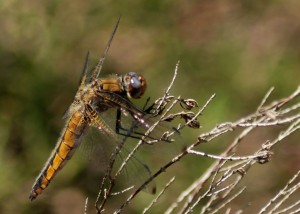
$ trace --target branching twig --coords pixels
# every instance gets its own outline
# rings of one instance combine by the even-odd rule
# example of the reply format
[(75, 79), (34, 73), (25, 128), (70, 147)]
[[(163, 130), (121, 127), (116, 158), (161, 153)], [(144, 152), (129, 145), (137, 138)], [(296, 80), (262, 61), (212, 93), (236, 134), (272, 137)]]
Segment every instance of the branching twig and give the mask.
[[(199, 158), (209, 158), (214, 160), (214, 163), (193, 183), (185, 190), (181, 191), (177, 199), (173, 201), (165, 213), (171, 213), (175, 211), (178, 213), (189, 213), (202, 206), (200, 213), (217, 213), (226, 208), (227, 214), (233, 209), (229, 206), (233, 200), (245, 191), (246, 187), (236, 191), (240, 183), (246, 175), (253, 165), (267, 163), (270, 159), (274, 147), (300, 128), (300, 102), (287, 106), (300, 95), (300, 86), (291, 95), (270, 104), (266, 104), (274, 88), (270, 89), (259, 104), (255, 112), (233, 122), (225, 122), (215, 126), (209, 131), (205, 133), (201, 133), (195, 141), (189, 144), (180, 152), (172, 157), (167, 163), (162, 165), (153, 175), (146, 178), (140, 186), (124, 191), (116, 191), (118, 194), (113, 193), (114, 184), (124, 168), (139, 150), (139, 148), (147, 144), (154, 145), (162, 141), (172, 142), (171, 137), (185, 128), (199, 128), (200, 124), (197, 120), (200, 114), (201, 116), (216, 95), (212, 95), (200, 109), (195, 114), (192, 110), (199, 106), (195, 100), (190, 98), (184, 99), (179, 96), (170, 95), (171, 88), (173, 87), (177, 74), (179, 61), (176, 66), (173, 78), (162, 97), (157, 100), (152, 106), (154, 111), (150, 117), (155, 122), (149, 125), (149, 129), (141, 135), (141, 139), (125, 158), (119, 167), (112, 173), (116, 156), (118, 152), (115, 152), (108, 170), (106, 178), (102, 183), (98, 199), (102, 196), (104, 199), (98, 210), (99, 213), (103, 211), (107, 200), (114, 196), (129, 193), (131, 193), (115, 212), (119, 213), (124, 210), (143, 189), (151, 182), (169, 169), (173, 165), (183, 160), (183, 157), (193, 155)], [(271, 213), (296, 212), (299, 201), (279, 210), (283, 203), (287, 201), (293, 193), (299, 190), (300, 184), (291, 185), (299, 175), (300, 170), (289, 182), (266, 206), (261, 209), (260, 213), (264, 213), (269, 209)], [(238, 149), (240, 144), (245, 142), (245, 138), (252, 132), (262, 127), (276, 127), (281, 127), (281, 132), (273, 139), (261, 141), (256, 151), (249, 151), (249, 154), (242, 156), (238, 154)], [(235, 131), (239, 131), (236, 138), (228, 144), (227, 148), (220, 154), (211, 154), (201, 151), (199, 147), (204, 143), (210, 143), (221, 136)], [(150, 137), (164, 120), (171, 122), (176, 118), (184, 119), (185, 123), (174, 126), (157, 138)], [(146, 213), (156, 202), (160, 200), (174, 179), (171, 179), (164, 187), (158, 195), (143, 212)], [(182, 111), (172, 112), (179, 103)], [(235, 213), (241, 213), (244, 209), (240, 209)], [(108, 188), (103, 184), (108, 183)], [(136, 125), (132, 127), (134, 129)]]

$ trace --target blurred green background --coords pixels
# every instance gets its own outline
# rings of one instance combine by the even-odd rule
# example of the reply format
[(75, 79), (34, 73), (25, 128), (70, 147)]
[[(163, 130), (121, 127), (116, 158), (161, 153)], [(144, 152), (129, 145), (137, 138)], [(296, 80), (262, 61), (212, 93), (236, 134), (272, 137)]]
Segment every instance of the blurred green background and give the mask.
[[(232, 121), (255, 110), (259, 102), (270, 87), (275, 86), (275, 95), (271, 98), (279, 98), (292, 92), (299, 85), (300, 71), (300, 2), (296, 0), (276, 1), (235, 1), (225, 0), (201, 1), (197, 0), (161, 1), (95, 1), (35, 1), (0, 0), (0, 7), (0, 161), (0, 213), (83, 213), (85, 197), (95, 196), (98, 186), (91, 190), (85, 185), (92, 180), (97, 184), (99, 177), (91, 177), (82, 166), (70, 162), (44, 193), (34, 202), (29, 202), (28, 197), (33, 182), (55, 144), (64, 122), (61, 118), (74, 96), (87, 50), (91, 50), (92, 62), (95, 62), (102, 53), (118, 16), (122, 15), (121, 23), (118, 30), (104, 65), (103, 74), (117, 73), (122, 74), (131, 71), (141, 72), (148, 80), (148, 88), (146, 97), (158, 98), (172, 78), (176, 62), (180, 60), (179, 74), (173, 90), (173, 94), (196, 99), (201, 106), (214, 92), (217, 97), (201, 118), (202, 129), (188, 132), (189, 138), (183, 138), (190, 143), (196, 136), (220, 122)], [(297, 137), (290, 137), (290, 142), (279, 147), (273, 164), (266, 165), (249, 175), (250, 185), (248, 196), (239, 204), (254, 200), (258, 195), (266, 194), (265, 199), (255, 203), (250, 213), (262, 204), (275, 192), (279, 185), (283, 185), (291, 174), (299, 169), (299, 141)], [(187, 183), (181, 184), (183, 189), (196, 178), (192, 169), (187, 174), (184, 163), (178, 164), (182, 171), (177, 171), (179, 180)], [(260, 132), (251, 139), (261, 142), (271, 134), (267, 132)], [(207, 151), (221, 152), (224, 145), (214, 144)], [(193, 169), (203, 171), (209, 162), (203, 158), (203, 166), (197, 165)], [(141, 200), (140, 205), (132, 208), (140, 209), (148, 202)], [(162, 201), (168, 203), (173, 199), (170, 197)], [(263, 176), (265, 181), (272, 179), (272, 182), (261, 182)], [(145, 195), (146, 200), (152, 197)], [(250, 144), (247, 148), (252, 152)]]

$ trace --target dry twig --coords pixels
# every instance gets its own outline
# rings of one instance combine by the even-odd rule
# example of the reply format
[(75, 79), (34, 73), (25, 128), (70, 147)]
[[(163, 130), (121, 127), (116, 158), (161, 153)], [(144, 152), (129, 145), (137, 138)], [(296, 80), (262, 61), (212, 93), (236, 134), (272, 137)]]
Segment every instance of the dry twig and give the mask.
[[(255, 112), (234, 122), (225, 122), (217, 125), (208, 132), (200, 134), (196, 140), (185, 147), (182, 151), (175, 155), (165, 164), (161, 166), (153, 175), (149, 175), (140, 186), (120, 191), (116, 194), (112, 193), (118, 177), (130, 160), (134, 159), (140, 148), (146, 145), (154, 145), (164, 141), (172, 142), (172, 137), (185, 128), (199, 128), (198, 116), (204, 113), (215, 96), (214, 94), (207, 100), (205, 104), (195, 112), (191, 111), (199, 106), (194, 99), (189, 98), (185, 99), (178, 96), (170, 95), (170, 91), (175, 82), (178, 70), (179, 62), (176, 66), (174, 76), (170, 84), (161, 98), (157, 99), (153, 106), (154, 111), (149, 118), (155, 121), (143, 135), (140, 140), (124, 160), (117, 170), (113, 170), (116, 157), (122, 149), (122, 146), (127, 139), (125, 138), (112, 156), (105, 178), (103, 179), (97, 200), (96, 206), (99, 213), (103, 211), (108, 200), (120, 194), (129, 194), (126, 200), (116, 209), (115, 213), (120, 213), (132, 202), (134, 198), (154, 180), (167, 171), (172, 166), (182, 160), (183, 157), (193, 155), (199, 158), (209, 158), (214, 160), (214, 163), (194, 182), (189, 187), (182, 191), (166, 210), (165, 213), (189, 213), (197, 209), (201, 209), (200, 213), (211, 213), (224, 212), (229, 213), (233, 210), (230, 206), (233, 200), (245, 192), (246, 187), (239, 187), (239, 185), (248, 172), (254, 165), (268, 163), (273, 154), (272, 150), (278, 144), (297, 131), (300, 127), (300, 102), (290, 105), (291, 102), (296, 100), (300, 93), (300, 86), (291, 95), (267, 105), (266, 103), (274, 89), (273, 87), (268, 91), (257, 108)], [(280, 209), (283, 202), (287, 202), (291, 195), (298, 191), (300, 186), (299, 182), (293, 185), (291, 185), (299, 176), (299, 171), (278, 194), (268, 203), (261, 209), (260, 213), (265, 213), (270, 210), (268, 213), (276, 213), (295, 212), (299, 211), (299, 201)], [(236, 155), (240, 145), (250, 133), (262, 127), (274, 127), (279, 125), (281, 129), (276, 138), (266, 141), (262, 141), (256, 151), (244, 156)], [(206, 153), (200, 150), (203, 143), (211, 143), (216, 139), (228, 133), (231, 133), (239, 131), (233, 141), (229, 143), (226, 149), (219, 155)], [(153, 132), (165, 121), (173, 122), (174, 118), (181, 118), (186, 122), (174, 126), (165, 132), (158, 138), (150, 137)], [(165, 185), (163, 189), (160, 193), (143, 212), (148, 212), (158, 200), (162, 198), (173, 179)], [(182, 110), (176, 112), (172, 112), (179, 103)], [(244, 209), (240, 208), (236, 213), (242, 213)]]

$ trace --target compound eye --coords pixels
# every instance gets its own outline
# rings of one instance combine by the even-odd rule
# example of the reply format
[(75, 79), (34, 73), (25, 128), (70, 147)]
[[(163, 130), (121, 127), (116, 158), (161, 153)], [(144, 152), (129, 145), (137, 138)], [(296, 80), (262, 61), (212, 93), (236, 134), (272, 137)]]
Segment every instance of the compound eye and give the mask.
[(124, 76), (125, 89), (127, 93), (128, 97), (136, 99), (141, 97), (144, 93), (147, 85), (146, 80), (143, 76), (139, 75), (138, 74), (134, 72), (131, 72)]

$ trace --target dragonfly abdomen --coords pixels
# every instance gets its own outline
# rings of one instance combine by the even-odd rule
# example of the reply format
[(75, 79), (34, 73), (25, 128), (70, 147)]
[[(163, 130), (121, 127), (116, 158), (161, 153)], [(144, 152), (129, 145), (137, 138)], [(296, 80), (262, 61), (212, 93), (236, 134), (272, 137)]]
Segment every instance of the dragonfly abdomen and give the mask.
[(57, 143), (55, 148), (43, 169), (33, 185), (31, 193), (29, 197), (33, 201), (49, 184), (56, 174), (67, 162), (73, 155), (76, 148), (80, 145), (80, 140), (79, 140), (83, 133), (87, 125), (87, 122), (84, 117), (83, 112), (79, 111), (75, 111), (71, 116), (66, 126), (60, 139)]

